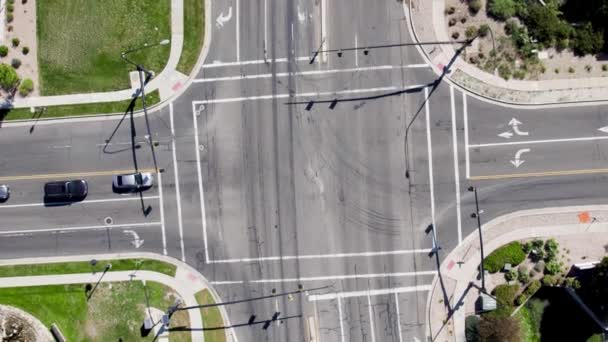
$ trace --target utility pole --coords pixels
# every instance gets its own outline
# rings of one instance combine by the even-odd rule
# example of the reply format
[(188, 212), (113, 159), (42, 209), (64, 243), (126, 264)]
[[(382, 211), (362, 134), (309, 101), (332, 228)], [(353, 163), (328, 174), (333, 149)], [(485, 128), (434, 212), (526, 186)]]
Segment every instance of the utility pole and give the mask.
[[(111, 263), (108, 263), (104, 269), (103, 273), (102, 274), (97, 282), (93, 288), (89, 293), (87, 297), (87, 301), (90, 300), (93, 294), (104, 276), (112, 267)], [(95, 263), (91, 262), (92, 265), (96, 264), (96, 260)], [(92, 261), (94, 261), (93, 259)]]
[(480, 214), (477, 190), (475, 186), (470, 186), (467, 190), (474, 193), (476, 212), (471, 214), (471, 217), (477, 219), (477, 225), (479, 234), (480, 246), (481, 261), (480, 265), (481, 281), (481, 287), (484, 293), (486, 292), (485, 283), (484, 255), (483, 243), (483, 239), (481, 227)]

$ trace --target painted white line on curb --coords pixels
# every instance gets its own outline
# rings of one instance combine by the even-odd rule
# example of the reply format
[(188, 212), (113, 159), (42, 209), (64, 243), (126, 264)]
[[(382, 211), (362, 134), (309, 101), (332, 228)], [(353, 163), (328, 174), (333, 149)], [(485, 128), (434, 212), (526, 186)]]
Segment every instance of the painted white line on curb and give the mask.
[(557, 139), (535, 140), (522, 141), (506, 142), (497, 143), (475, 144), (470, 144), (469, 148), (494, 147), (501, 146), (526, 145), (535, 144), (558, 143), (571, 142), (582, 142), (600, 140), (607, 140), (608, 136), (590, 136), (592, 137), (569, 138)]
[(458, 245), (460, 245), (462, 241), (462, 229), (461, 206), (460, 185), (459, 164), (458, 151), (457, 128), (456, 116), (455, 112), (454, 89), (452, 85), (450, 85), (451, 118), (452, 122), (452, 140), (453, 148), (454, 170), (455, 183), (456, 203), (457, 224), (458, 238)]
[(295, 72), (291, 73), (287, 72), (278, 73), (274, 74), (270, 73), (262, 74), (242, 75), (211, 78), (201, 78), (193, 80), (194, 83), (205, 83), (227, 81), (238, 81), (245, 80), (262, 79), (276, 77), (301, 76), (309, 76), (329, 74), (348, 73), (374, 71), (391, 70), (398, 69), (419, 68), (421, 64), (416, 64), (412, 65), (383, 65), (367, 67), (360, 67), (339, 69), (323, 70), (315, 70)]
[(465, 146), (465, 159), (466, 179), (470, 179), (470, 159), (469, 142), (468, 119), (468, 114), (467, 97), (465, 92), (462, 92), (463, 109), (464, 121)]
[(172, 155), (174, 170), (175, 188), (177, 207), (178, 228), (179, 232), (180, 239), (181, 257), (182, 262), (186, 262), (184, 243), (183, 234), (183, 224), (181, 202), (180, 184), (179, 179), (179, 175), (176, 152), (174, 121), (173, 103), (171, 101), (170, 106), (170, 124), (172, 137)]
[(424, 87), (425, 115), (426, 124), (427, 146), (427, 153), (429, 173), (429, 186), (431, 205), (431, 222), (433, 226), (432, 232), (433, 234), (433, 247), (435, 247), (436, 241), (435, 207), (434, 186), (432, 144), (430, 124), (429, 91), (428, 93), (428, 88)]
[(428, 254), (432, 249), (416, 249), (414, 250), (404, 250), (384, 251), (372, 252), (350, 253), (327, 254), (305, 255), (274, 256), (254, 258), (241, 258), (227, 259), (209, 260), (209, 263), (232, 263), (247, 262), (270, 261), (304, 260), (324, 259), (335, 258), (360, 257), (387, 256), (385, 255), (399, 255), (419, 253), (423, 253)]
[[(88, 204), (107, 203), (129, 201), (140, 201), (140, 197), (127, 197), (123, 198), (105, 199), (93, 200), (89, 200), (77, 202), (68, 202), (52, 203), (55, 205), (60, 205), (65, 204), (63, 205), (71, 204), (69, 205)], [(8, 205), (0, 205), (0, 209), (20, 208), (25, 207), (44, 207), (46, 203), (42, 202), (37, 203), (16, 204)], [(145, 200), (156, 199), (160, 196), (146, 196), (142, 198)]]
[(203, 234), (205, 254), (205, 263), (211, 262), (209, 255), (207, 235), (207, 230), (205, 208), (205, 201), (202, 175), (200, 157), (200, 149), (199, 136), (198, 123), (197, 121), (195, 104), (193, 101), (192, 108), (192, 116), (194, 125), (195, 135), (195, 145), (197, 168), (198, 182), (200, 202), (201, 218)]
[(360, 274), (348, 275), (323, 276), (311, 277), (286, 278), (268, 279), (259, 279), (247, 281), (250, 283), (272, 283), (308, 281), (344, 280), (359, 279), (385, 278), (419, 276), (430, 275), (434, 275), (438, 272), (434, 271), (421, 271), (419, 272), (407, 272), (385, 273)]
[(224, 103), (239, 102), (261, 100), (267, 100), (294, 97), (312, 97), (329, 96), (364, 93), (370, 92), (403, 91), (410, 89), (422, 88), (427, 89), (427, 85), (415, 85), (404, 88), (399, 88), (395, 86), (382, 87), (357, 89), (337, 91), (327, 92), (314, 92), (294, 94), (284, 93), (285, 94), (265, 95), (255, 96), (218, 99), (192, 101), (193, 105), (200, 104), (213, 104)]
[(309, 295), (308, 298), (309, 301), (313, 301), (330, 300), (338, 298), (347, 298), (369, 296), (385, 295), (390, 294), (399, 293), (416, 292), (420, 292), (429, 291), (433, 285), (418, 285), (416, 286), (402, 287), (383, 289), (374, 289), (359, 291), (343, 292), (320, 294)]
[(399, 342), (403, 342), (402, 331), (401, 326), (400, 315), (399, 300), (398, 293), (394, 293), (395, 305), (396, 309), (397, 321), (398, 327), (397, 325), (398, 330)]
[(167, 255), (166, 238), (165, 222), (164, 217), (164, 203), (163, 198), (162, 181), (162, 177), (160, 172), (157, 173), (158, 180), (159, 196), (160, 218), (162, 235), (163, 251), (163, 255)]
[(339, 317), (340, 325), (340, 330), (341, 342), (345, 342), (345, 338), (344, 327), (343, 319), (342, 304), (341, 299), (339, 296), (337, 299)]
[(19, 230), (5, 231), (0, 231), (0, 235), (23, 235), (35, 233), (54, 232), (60, 232), (58, 233), (74, 231), (95, 230), (103, 229), (122, 228), (145, 227), (150, 227), (157, 226), (161, 224), (161, 222), (144, 222), (142, 223), (119, 224), (87, 226), (67, 227), (50, 228), (36, 229)]

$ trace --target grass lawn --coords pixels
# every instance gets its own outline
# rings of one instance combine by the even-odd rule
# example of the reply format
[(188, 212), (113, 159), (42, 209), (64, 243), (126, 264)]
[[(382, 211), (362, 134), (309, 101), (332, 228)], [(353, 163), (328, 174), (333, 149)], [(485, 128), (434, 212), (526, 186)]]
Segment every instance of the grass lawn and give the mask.
[[(201, 312), (203, 319), (203, 324), (205, 328), (223, 327), (224, 323), (220, 311), (218, 307), (202, 308)], [(204, 340), (207, 342), (225, 342), (226, 340), (225, 329), (218, 329), (216, 330), (208, 330), (204, 331)], [(202, 305), (215, 303), (211, 294), (206, 288), (194, 295), (198, 303)]]
[[(74, 116), (80, 115), (93, 114), (120, 113), (124, 113), (130, 104), (132, 100), (126, 100), (114, 102), (71, 105), (49, 106), (44, 114), (42, 118)], [(0, 121), (20, 120), (31, 119), (37, 119), (36, 115), (30, 111), (30, 108), (13, 108), (15, 109), (0, 110)], [(146, 94), (146, 100), (147, 108), (160, 102), (159, 90)], [(141, 100), (137, 99), (134, 110), (142, 110)]]
[[(115, 283), (101, 283), (91, 298), (87, 303), (85, 285), (66, 285), (12, 288), (0, 289), (0, 303), (18, 307), (30, 313), (42, 321), (45, 326), (49, 327), (53, 323), (57, 324), (68, 341), (152, 341), (154, 337), (152, 332), (147, 338), (140, 337), (140, 327), (145, 316), (146, 302), (143, 282), (137, 281)], [(149, 300), (149, 305), (165, 311), (175, 300), (174, 292), (162, 284), (147, 282), (146, 286)], [(171, 323), (172, 327), (189, 326), (188, 314), (183, 311), (178, 311), (172, 316)], [(175, 331), (170, 333), (170, 341), (176, 342), (180, 341), (187, 342), (191, 340), (189, 331)]]
[(175, 276), (176, 268), (174, 265), (151, 259), (116, 259), (114, 260), (99, 260), (94, 269), (88, 262), (51, 263), (43, 264), (15, 265), (0, 266), (0, 277), (30, 276), (35, 275), (63, 274), (84, 273), (88, 273), (94, 270), (101, 273), (109, 261), (113, 265), (110, 271), (141, 270), (155, 271), (161, 273), (171, 276)]
[(204, 37), (204, 24), (205, 20), (204, 9), (204, 4), (205, 0), (184, 0), (184, 41), (182, 53), (179, 62), (177, 66), (177, 70), (187, 75), (189, 75), (197, 61), (203, 45)]
[(523, 306), (517, 313), (515, 316), (520, 322), (522, 337), (521, 342), (541, 342), (539, 328), (538, 326), (540, 322), (535, 322), (527, 306)]
[[(164, 39), (170, 39), (170, 0), (106, 0), (102, 1), (80, 0), (54, 0), (52, 1), (36, 1), (39, 79), (41, 95), (52, 95), (119, 90), (129, 88), (128, 72), (133, 70), (133, 66), (121, 61), (120, 53), (125, 50), (159, 42)], [(131, 54), (131, 59), (158, 73), (162, 70), (168, 59), (170, 49), (170, 45), (153, 47)]]

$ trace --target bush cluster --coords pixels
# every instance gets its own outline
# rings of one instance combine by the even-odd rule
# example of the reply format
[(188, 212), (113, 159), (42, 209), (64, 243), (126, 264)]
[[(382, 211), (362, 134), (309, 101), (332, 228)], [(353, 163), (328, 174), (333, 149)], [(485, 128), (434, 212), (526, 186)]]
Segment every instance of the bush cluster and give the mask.
[(526, 256), (522, 248), (522, 244), (518, 241), (514, 241), (502, 247), (497, 249), (484, 259), (484, 268), (491, 273), (495, 273), (499, 271), (503, 268), (506, 263), (510, 264), (515, 267), (525, 260)]
[(21, 82), (21, 84), (18, 90), (21, 95), (24, 96), (28, 95), (33, 89), (33, 81), (30, 79), (26, 79)]

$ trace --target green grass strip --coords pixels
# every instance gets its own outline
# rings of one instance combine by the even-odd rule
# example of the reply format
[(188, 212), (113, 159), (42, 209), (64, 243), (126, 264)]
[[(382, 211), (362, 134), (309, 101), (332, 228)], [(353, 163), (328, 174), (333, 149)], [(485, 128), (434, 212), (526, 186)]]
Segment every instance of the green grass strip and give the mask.
[[(201, 308), (201, 313), (203, 321), (203, 326), (206, 328), (224, 327), (224, 323), (220, 311), (218, 307), (210, 307), (206, 308)], [(204, 338), (205, 342), (225, 342), (226, 340), (225, 329), (219, 329), (215, 330), (204, 330)], [(215, 303), (209, 290), (205, 289), (195, 294), (195, 298), (200, 305), (211, 304)]]
[[(129, 106), (132, 100), (131, 99), (122, 101), (102, 103), (81, 104), (73, 105), (48, 106), (46, 111), (39, 119), (50, 118), (54, 118), (85, 115), (90, 114), (99, 114), (124, 113)], [(0, 110), (0, 121), (38, 119), (38, 115), (31, 112), (30, 108), (13, 108)], [(158, 89), (146, 95), (146, 104), (149, 107), (160, 102), (160, 97)], [(136, 102), (134, 110), (139, 110), (143, 109), (140, 98)]]
[(78, 262), (54, 263), (17, 265), (12, 265), (0, 266), (0, 277), (32, 276), (39, 275), (64, 274), (84, 273), (97, 272), (102, 272), (108, 263), (113, 264), (110, 272), (115, 271), (145, 270), (159, 272), (174, 278), (177, 266), (160, 261), (151, 259), (114, 259), (112, 260), (99, 260), (96, 266), (92, 267), (88, 261)]
[(205, 0), (184, 0), (184, 38), (183, 47), (179, 62), (177, 66), (177, 70), (187, 75), (189, 75), (196, 63), (201, 52), (204, 40), (204, 25), (205, 21), (204, 8), (204, 4)]

